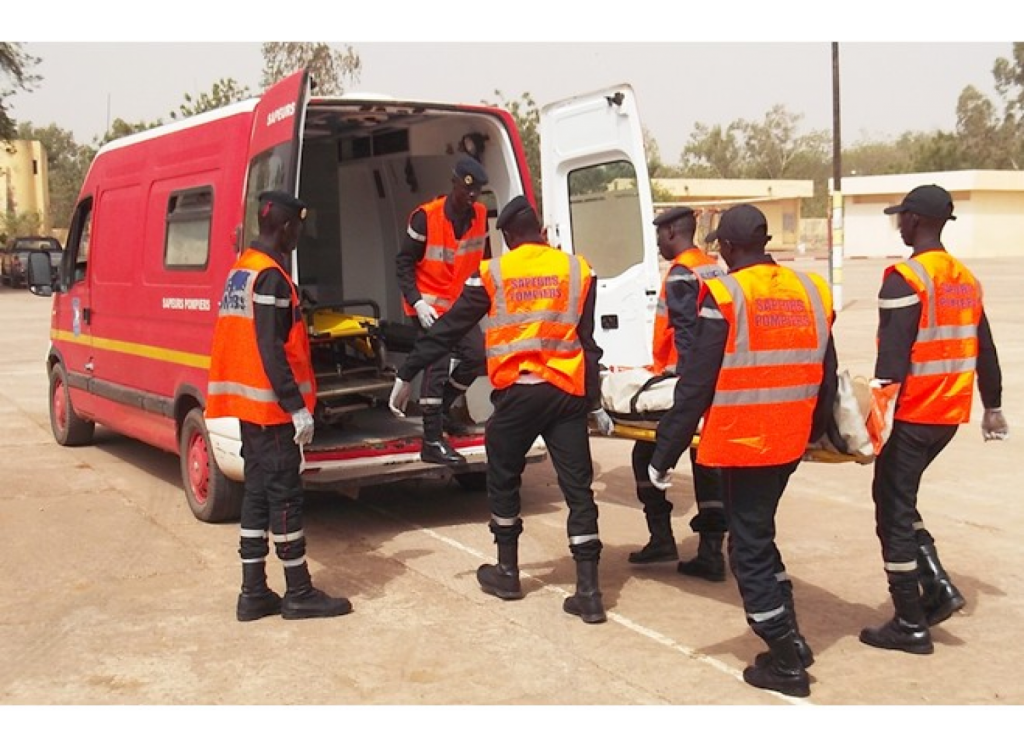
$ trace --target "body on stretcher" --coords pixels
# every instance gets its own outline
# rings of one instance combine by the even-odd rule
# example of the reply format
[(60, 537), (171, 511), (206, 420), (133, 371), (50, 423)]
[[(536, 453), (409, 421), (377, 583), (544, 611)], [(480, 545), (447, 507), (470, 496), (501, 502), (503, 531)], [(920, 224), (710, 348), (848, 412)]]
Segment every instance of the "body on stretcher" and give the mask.
[[(671, 374), (657, 375), (643, 367), (603, 371), (601, 375), (601, 390), (602, 406), (611, 418), (615, 426), (613, 435), (634, 440), (655, 441), (658, 421), (672, 406), (677, 377)], [(873, 462), (875, 454), (866, 425), (866, 417), (870, 400), (870, 390), (866, 379), (853, 379), (846, 370), (839, 374), (839, 385), (833, 412), (835, 428), (847, 449), (841, 450), (825, 435), (819, 441), (809, 444), (803, 456), (803, 460), (832, 463), (856, 462), (863, 465)], [(700, 425), (691, 445), (695, 447), (699, 444)]]

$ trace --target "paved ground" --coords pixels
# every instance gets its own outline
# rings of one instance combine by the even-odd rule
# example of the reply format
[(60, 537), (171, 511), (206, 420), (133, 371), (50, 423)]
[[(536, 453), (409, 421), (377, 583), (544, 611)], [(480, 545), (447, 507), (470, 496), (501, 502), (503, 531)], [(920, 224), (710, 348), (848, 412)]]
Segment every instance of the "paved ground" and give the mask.
[[(627, 440), (593, 439), (603, 542), (602, 584), (611, 620), (591, 627), (561, 612), (561, 602), (575, 582), (564, 534), (565, 512), (549, 462), (529, 467), (524, 481), (525, 531), (520, 550), (528, 596), (520, 602), (502, 603), (479, 592), (473, 571), (493, 556), (485, 498), (450, 485), (422, 484), (368, 490), (357, 500), (318, 495), (308, 503), (309, 556), (317, 585), (353, 599), (354, 615), (320, 622), (288, 622), (275, 618), (239, 625), (232, 611), (239, 581), (236, 525), (205, 525), (191, 517), (179, 484), (176, 458), (100, 429), (95, 446), (69, 450), (56, 445), (50, 434), (44, 373), (49, 301), (22, 290), (0, 289), (0, 419), (0, 526), (7, 532), (0, 553), (0, 703), (8, 705), (671, 705), (1023, 705), (1021, 622), (1024, 618), (1024, 507), (1022, 503), (1024, 412), (1024, 309), (1018, 297), (1024, 281), (1020, 262), (992, 260), (972, 264), (982, 280), (1004, 371), (1004, 405), (1014, 440), (985, 444), (979, 435), (980, 408), (925, 477), (921, 507), (945, 563), (969, 601), (965, 611), (934, 630), (936, 654), (924, 657), (869, 649), (856, 640), (860, 628), (891, 616), (869, 496), (870, 467), (803, 463), (783, 501), (778, 520), (780, 544), (794, 583), (801, 627), (817, 654), (810, 699), (796, 700), (748, 687), (739, 673), (762, 645), (746, 627), (734, 580), (713, 584), (680, 577), (670, 564), (633, 568), (625, 556), (646, 538), (643, 518), (633, 493)], [(875, 297), (883, 262), (848, 260), (837, 337), (841, 367), (870, 376), (874, 347)], [(686, 557), (696, 548), (686, 524), (693, 511), (687, 467), (681, 466), (670, 494), (676, 502), (676, 530)], [(820, 260), (792, 263), (824, 272)]]

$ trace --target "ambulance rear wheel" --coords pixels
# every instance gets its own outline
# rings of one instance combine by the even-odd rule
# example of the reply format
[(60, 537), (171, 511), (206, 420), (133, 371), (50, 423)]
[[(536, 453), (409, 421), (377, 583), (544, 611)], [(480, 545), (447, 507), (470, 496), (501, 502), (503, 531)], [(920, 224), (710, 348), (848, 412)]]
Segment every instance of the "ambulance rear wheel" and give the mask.
[(202, 410), (197, 407), (189, 411), (181, 427), (179, 442), (179, 452), (182, 480), (189, 507), (196, 518), (205, 522), (235, 521), (240, 517), (244, 484), (229, 479), (221, 472), (214, 457)]
[(76, 414), (72, 404), (66, 371), (62, 363), (58, 362), (51, 369), (49, 379), (49, 412), (51, 429), (57, 443), (63, 446), (78, 446), (87, 445), (92, 442), (96, 423), (81, 418)]

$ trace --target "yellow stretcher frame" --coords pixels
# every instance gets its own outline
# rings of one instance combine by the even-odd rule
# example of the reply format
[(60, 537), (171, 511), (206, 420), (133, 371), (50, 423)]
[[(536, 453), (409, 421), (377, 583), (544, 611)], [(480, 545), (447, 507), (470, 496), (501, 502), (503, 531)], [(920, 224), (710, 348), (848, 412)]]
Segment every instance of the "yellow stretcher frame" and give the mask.
[[(613, 436), (635, 440), (641, 440), (651, 442), (656, 442), (656, 430), (652, 428), (646, 428), (615, 423), (613, 432)], [(857, 462), (854, 457), (818, 448), (808, 448), (803, 457), (803, 461), (840, 464), (838, 463)], [(696, 448), (699, 444), (699, 435), (695, 435), (690, 446)]]

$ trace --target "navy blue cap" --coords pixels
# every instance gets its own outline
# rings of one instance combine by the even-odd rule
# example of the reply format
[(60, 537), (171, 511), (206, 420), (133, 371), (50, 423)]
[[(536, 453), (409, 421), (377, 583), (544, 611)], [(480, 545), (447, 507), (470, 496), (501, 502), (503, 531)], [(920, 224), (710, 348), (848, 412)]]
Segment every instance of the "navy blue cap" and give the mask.
[(488, 176), (482, 165), (476, 160), (470, 157), (464, 157), (458, 161), (454, 168), (453, 172), (455, 176), (468, 187), (478, 187), (488, 184)]
[(260, 205), (260, 210), (262, 214), (271, 205), (281, 208), (301, 220), (305, 220), (308, 210), (307, 204), (288, 192), (276, 190), (271, 190), (260, 193), (258, 198)]
[(721, 215), (716, 229), (709, 233), (706, 238), (707, 242), (722, 240), (738, 244), (752, 243), (771, 240), (771, 236), (767, 232), (767, 219), (761, 210), (750, 204), (739, 204), (728, 209)]
[(953, 213), (954, 205), (950, 194), (940, 186), (932, 184), (916, 187), (907, 194), (900, 204), (886, 208), (882, 211), (888, 215), (905, 212), (915, 213), (922, 216), (946, 220), (957, 220)]
[(658, 227), (672, 223), (684, 217), (694, 215), (694, 210), (690, 207), (682, 206), (666, 210), (655, 216), (653, 224)]

